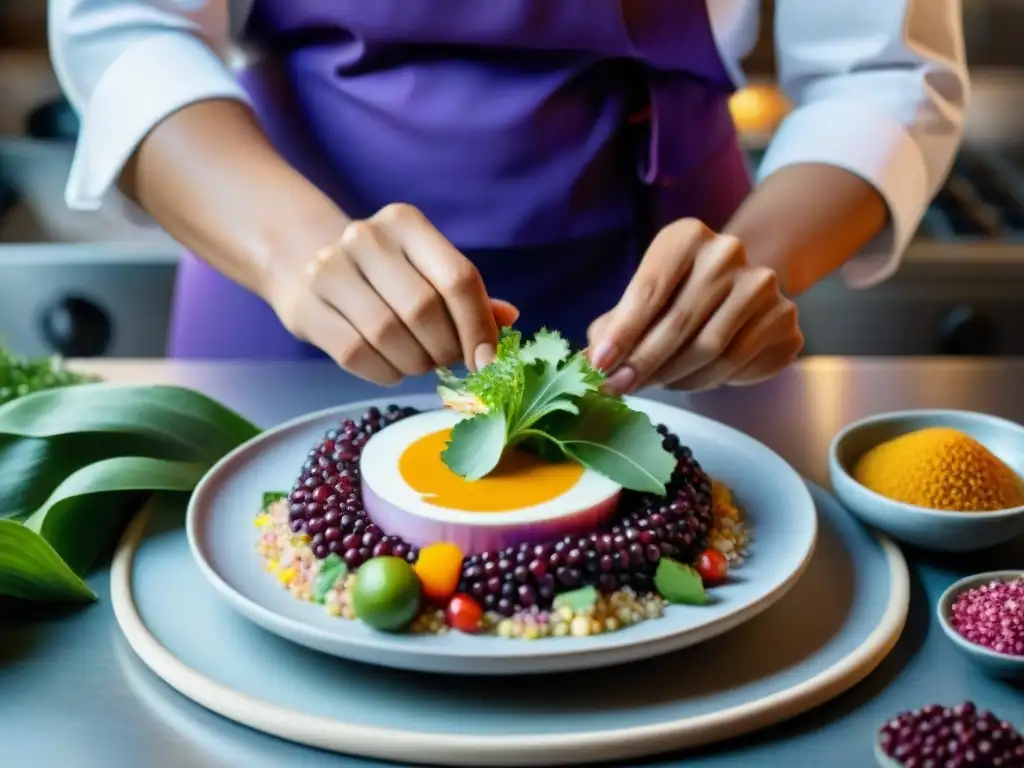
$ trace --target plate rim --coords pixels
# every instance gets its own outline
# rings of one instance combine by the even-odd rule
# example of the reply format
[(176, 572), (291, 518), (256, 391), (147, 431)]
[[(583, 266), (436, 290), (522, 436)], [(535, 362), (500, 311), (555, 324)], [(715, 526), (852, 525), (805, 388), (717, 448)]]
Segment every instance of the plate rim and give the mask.
[[(891, 539), (871, 529), (864, 529), (879, 545), (889, 567), (890, 595), (878, 623), (857, 647), (833, 665), (796, 684), (765, 697), (712, 713), (639, 726), (598, 731), (532, 735), (467, 735), (420, 732), (336, 721), (268, 703), (209, 679), (174, 656), (147, 628), (134, 603), (132, 584), (133, 559), (150, 523), (152, 508), (146, 507), (132, 520), (119, 543), (112, 562), (110, 586), (114, 615), (133, 652), (164, 682), (199, 705), (230, 720), (283, 739), (332, 752), (414, 764), (477, 766), (533, 766), (603, 762), (701, 746), (766, 727), (811, 710), (860, 682), (876, 668), (897, 643), (908, 619), (911, 587), (907, 562), (901, 550)], [(816, 504), (819, 495), (843, 512), (846, 508), (825, 489), (804, 479)]]
[[(709, 623), (684, 632), (631, 641), (626, 633), (601, 636), (602, 642), (587, 650), (566, 646), (539, 647), (533, 643), (531, 654), (512, 655), (500, 652), (474, 652), (470, 657), (474, 669), (431, 669), (415, 659), (429, 659), (440, 665), (466, 656), (437, 645), (410, 648), (388, 637), (375, 637), (371, 640), (340, 636), (280, 614), (250, 599), (235, 589), (208, 562), (198, 541), (199, 501), (253, 444), (297, 427), (336, 417), (339, 412), (363, 410), (393, 401), (399, 404), (429, 400), (440, 405), (440, 399), (432, 393), (413, 393), (389, 398), (370, 398), (316, 410), (278, 424), (241, 444), (216, 462), (198, 483), (188, 502), (185, 529), (193, 559), (207, 580), (235, 610), (265, 629), (306, 647), (343, 658), (353, 658), (330, 650), (325, 650), (323, 645), (347, 647), (364, 651), (382, 650), (406, 663), (381, 665), (413, 670), (466, 675), (495, 674), (489, 663), (502, 662), (501, 674), (545, 673), (554, 671), (543, 667), (557, 662), (560, 671), (597, 668), (635, 661), (703, 642), (733, 629), (767, 610), (785, 595), (805, 571), (815, 552), (819, 531), (815, 501), (803, 479), (787, 461), (769, 446), (731, 426), (686, 409), (650, 398), (631, 396), (626, 401), (652, 404), (656, 409), (669, 409), (752, 442), (775, 457), (797, 477), (803, 495), (812, 512), (810, 523), (810, 544), (796, 568), (772, 590), (754, 603), (741, 606)], [(610, 657), (614, 659), (591, 663), (596, 657)], [(678, 643), (682, 637), (690, 638), (691, 642)]]

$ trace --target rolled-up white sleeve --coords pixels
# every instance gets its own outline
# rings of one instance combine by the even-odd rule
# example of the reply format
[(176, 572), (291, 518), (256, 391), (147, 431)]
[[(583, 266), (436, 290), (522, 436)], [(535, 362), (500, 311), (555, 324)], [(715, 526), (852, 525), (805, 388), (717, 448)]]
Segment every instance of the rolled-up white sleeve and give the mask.
[(230, 45), (229, 0), (49, 0), (48, 14), (51, 55), (59, 82), (80, 119), (80, 131), (66, 190), (66, 203), (75, 210), (96, 210), (116, 196), (115, 185), (123, 167), (146, 135), (164, 119), (189, 104), (213, 98), (248, 99), (225, 61)]
[(970, 89), (965, 60), (961, 0), (777, 0), (775, 25), (780, 85), (796, 106), (780, 127), (758, 172), (761, 178), (793, 164), (820, 163), (840, 167), (859, 176), (876, 188), (889, 206), (889, 224), (886, 230), (843, 268), (843, 277), (850, 287), (867, 288), (891, 276), (930, 203), (947, 176), (962, 136), (963, 120)]

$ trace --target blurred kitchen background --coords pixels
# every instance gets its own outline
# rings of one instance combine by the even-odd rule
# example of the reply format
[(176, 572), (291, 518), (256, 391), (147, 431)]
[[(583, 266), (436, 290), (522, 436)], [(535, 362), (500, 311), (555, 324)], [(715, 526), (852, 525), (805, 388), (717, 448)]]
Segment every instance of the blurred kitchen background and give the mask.
[[(967, 127), (967, 140), (952, 176), (927, 217), (897, 276), (879, 288), (861, 292), (849, 291), (836, 281), (825, 282), (800, 300), (808, 354), (869, 355), (1024, 355), (1024, 45), (1024, 0), (964, 0), (969, 55), (974, 81), (974, 100)], [(69, 212), (62, 200), (78, 123), (61, 97), (46, 54), (45, 0), (0, 0), (0, 335), (15, 351), (25, 354), (61, 353), (70, 356), (159, 357), (163, 355), (178, 247), (161, 231), (107, 216)], [(755, 159), (787, 107), (770, 85), (773, 62), (768, 11), (760, 44), (748, 64), (754, 83), (734, 99), (734, 110)]]

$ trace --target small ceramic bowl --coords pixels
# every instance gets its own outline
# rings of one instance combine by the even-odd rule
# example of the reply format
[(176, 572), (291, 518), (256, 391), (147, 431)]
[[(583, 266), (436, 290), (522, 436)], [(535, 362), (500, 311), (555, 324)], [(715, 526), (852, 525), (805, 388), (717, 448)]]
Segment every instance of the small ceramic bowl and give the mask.
[(874, 754), (877, 765), (881, 768), (903, 768), (901, 763), (887, 755), (884, 750), (881, 743), (880, 738), (876, 735), (874, 747)]
[(874, 754), (877, 765), (881, 768), (902, 768), (902, 764), (886, 755), (882, 747), (880, 739), (876, 736), (874, 747)]
[(1010, 655), (996, 652), (971, 642), (957, 632), (951, 621), (951, 609), (958, 595), (967, 590), (996, 581), (1004, 582), (1024, 578), (1024, 570), (1010, 570), (985, 573), (969, 576), (954, 583), (940, 596), (937, 607), (937, 615), (940, 626), (953, 643), (981, 668), (992, 676), (1008, 679), (1024, 679), (1024, 656)]
[(990, 512), (955, 512), (930, 509), (893, 501), (868, 489), (853, 478), (852, 469), (862, 455), (879, 444), (907, 433), (930, 427), (948, 427), (964, 432), (977, 440), (1019, 474), (1024, 466), (1024, 427), (1001, 418), (974, 412), (946, 410), (916, 410), (880, 414), (850, 424), (833, 439), (829, 453), (829, 474), (835, 496), (861, 521), (886, 533), (897, 540), (931, 550), (951, 552), (966, 552), (994, 546), (1024, 534), (1024, 506)]

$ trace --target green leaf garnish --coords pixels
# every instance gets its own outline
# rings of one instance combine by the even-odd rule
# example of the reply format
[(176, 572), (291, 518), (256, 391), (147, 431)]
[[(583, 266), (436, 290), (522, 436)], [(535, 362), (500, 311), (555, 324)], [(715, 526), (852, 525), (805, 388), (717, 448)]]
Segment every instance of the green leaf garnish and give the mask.
[(578, 613), (593, 607), (597, 602), (599, 595), (598, 591), (592, 586), (587, 586), (578, 589), (560, 594), (555, 597), (553, 604), (555, 608), (566, 608), (574, 613)]
[(662, 557), (659, 561), (654, 578), (654, 584), (659, 594), (670, 603), (693, 605), (705, 605), (708, 601), (707, 594), (700, 576), (694, 569), (670, 558)]
[(443, 368), (436, 371), (440, 384), (438, 392), (447, 406), (463, 412), (474, 413), (485, 413), (496, 408), (501, 408), (511, 417), (518, 408), (518, 400), (522, 392), (525, 361), (522, 357), (521, 336), (519, 332), (503, 327), (498, 342), (495, 362), (461, 380), (449, 370)]
[(630, 490), (663, 494), (676, 465), (675, 457), (662, 447), (662, 439), (646, 415), (631, 409), (623, 400), (600, 390), (605, 376), (591, 366), (584, 352), (571, 353), (568, 343), (557, 332), (541, 329), (530, 342), (522, 344), (519, 332), (505, 327), (501, 332), (495, 362), (461, 380), (446, 369), (438, 370), (440, 396), (447, 406), (471, 416), (456, 426), (443, 458), (450, 470), (470, 480), (482, 478), (496, 468), (505, 449), (521, 443), (548, 459), (554, 454), (577, 461)]
[(323, 603), (328, 592), (334, 587), (338, 580), (345, 577), (348, 573), (348, 567), (342, 558), (335, 553), (331, 553), (322, 563), (315, 582), (314, 591), (315, 600), (319, 603)]
[(580, 415), (577, 399), (589, 393), (597, 394), (597, 390), (603, 382), (603, 377), (593, 368), (582, 354), (575, 354), (561, 365), (543, 359), (525, 368), (523, 390), (516, 425), (518, 432), (530, 429), (543, 418), (559, 411)]
[(663, 448), (661, 437), (645, 413), (632, 410), (621, 400), (594, 393), (586, 395), (580, 403), (580, 416), (562, 431), (553, 431), (549, 438), (558, 444), (565, 453), (587, 467), (607, 476), (619, 485), (636, 491), (663, 494), (676, 465), (675, 456)]
[(541, 361), (556, 366), (570, 355), (571, 350), (567, 341), (556, 332), (550, 332), (542, 329), (532, 340), (523, 345), (521, 356), (526, 365)]
[(460, 475), (471, 480), (479, 479), (490, 473), (499, 463), (506, 444), (506, 423), (504, 413), (499, 408), (460, 422), (453, 428), (451, 439), (441, 456), (446, 464)]
[(266, 509), (273, 504), (279, 501), (287, 498), (289, 494), (287, 492), (277, 491), (268, 491), (263, 493), (262, 498), (262, 509)]

